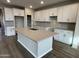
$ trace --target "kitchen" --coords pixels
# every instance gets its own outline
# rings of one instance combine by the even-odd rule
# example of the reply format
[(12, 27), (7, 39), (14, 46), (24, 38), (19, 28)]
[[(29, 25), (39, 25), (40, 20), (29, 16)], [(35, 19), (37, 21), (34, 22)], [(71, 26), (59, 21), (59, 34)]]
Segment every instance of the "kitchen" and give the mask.
[[(7, 42), (8, 41), (8, 38), (10, 40), (10, 39), (13, 39), (14, 40), (14, 42), (18, 42), (16, 44), (12, 42), (12, 45), (14, 45), (15, 44), (15, 46), (14, 47), (16, 46), (17, 50), (19, 49), (20, 50), (23, 52), (23, 49), (22, 48), (24, 48), (24, 50), (30, 51), (28, 53), (23, 53), (24, 55), (26, 55), (30, 53), (31, 55), (33, 55), (33, 57), (36, 57), (37, 58), (37, 57), (42, 57), (49, 53), (49, 52), (54, 51), (54, 46), (56, 44), (57, 45), (57, 43), (55, 43), (55, 41), (58, 42), (60, 44), (60, 46), (62, 46), (61, 44), (66, 45), (70, 48), (69, 50), (66, 51), (66, 52), (70, 50), (70, 51), (75, 50), (75, 49), (78, 50), (79, 49), (79, 44), (78, 43), (79, 43), (79, 38), (78, 37), (79, 37), (79, 33), (78, 32), (79, 30), (78, 31), (79, 23), (78, 22), (79, 20), (78, 20), (78, 17), (79, 17), (79, 2), (78, 1), (72, 1), (70, 0), (68, 1), (68, 0), (64, 0), (63, 2), (62, 0), (59, 1), (53, 1), (51, 2), (51, 0), (49, 1), (47, 0), (47, 1), (39, 1), (40, 2), (39, 4), (41, 4), (39, 6), (37, 5), (38, 6), (34, 5), (34, 6), (32, 6), (32, 4), (30, 4), (30, 6), (28, 7), (28, 4), (25, 3), (26, 5), (19, 5), (21, 2), (24, 3), (24, 1), (23, 2), (22, 1), (15, 1), (15, 3), (13, 3), (14, 1), (11, 1), (9, 0), (7, 2), (4, 0), (1, 1), (2, 2), (1, 4), (2, 4), (2, 7), (0, 8), (1, 10), (0, 11), (1, 14), (0, 14), (2, 16), (0, 17), (2, 20), (1, 20), (1, 23), (2, 23), (2, 28), (1, 29), (2, 29), (2, 33), (4, 36), (5, 37), (5, 40), (7, 38), (7, 41), (6, 41), (8, 45), (8, 47), (11, 42)], [(28, 0), (26, 1), (27, 3), (30, 2), (30, 3), (33, 2), (33, 5), (36, 2), (38, 3), (38, 1), (28, 1)], [(78, 52), (76, 51), (76, 52), (74, 51), (74, 53), (73, 54), (74, 56), (67, 56), (67, 57), (78, 57), (78, 56), (75, 56), (75, 53)], [(61, 53), (63, 51), (63, 49), (65, 50), (64, 48), (67, 46), (64, 46), (64, 48), (61, 49)], [(61, 56), (56, 56), (56, 57), (65, 57), (66, 58), (65, 56), (63, 56), (63, 54)], [(50, 55), (54, 55), (50, 53)], [(52, 2), (53, 2), (53, 5), (52, 5)], [(33, 7), (36, 6), (35, 8)], [(47, 2), (49, 2), (48, 4)], [(17, 3), (19, 4), (17, 5)], [(15, 6), (16, 4), (17, 6)], [(24, 6), (23, 8), (22, 6)], [(18, 45), (17, 47), (16, 45)], [(21, 48), (20, 46), (22, 46)], [(31, 48), (31, 46), (33, 47)], [(70, 54), (72, 54), (71, 52)], [(12, 3), (12, 6), (11, 3)], [(56, 3), (54, 4), (54, 3)], [(5, 6), (5, 5), (7, 5)], [(4, 41), (3, 39), (2, 39)], [(30, 42), (28, 43), (28, 42)], [(48, 44), (46, 45), (46, 44)], [(20, 47), (20, 49), (19, 48)], [(44, 48), (46, 48), (44, 49)], [(64, 53), (64, 54), (66, 54)], [(7, 3), (8, 2), (8, 3)], [(19, 2), (19, 3), (18, 2)], [(58, 2), (58, 3), (57, 2)], [(50, 4), (49, 4), (50, 3)], [(14, 5), (15, 4), (15, 5)], [(18, 5), (19, 5), (19, 6)], [(47, 6), (48, 5), (48, 6)], [(21, 7), (20, 6), (21, 6)], [(15, 39), (15, 40), (14, 39)], [(26, 42), (27, 42), (27, 43)], [(29, 46), (30, 46), (30, 47)], [(12, 48), (11, 48), (12, 49)], [(67, 49), (67, 48), (66, 48)], [(71, 49), (71, 50), (70, 49)], [(27, 57), (27, 56), (26, 56)], [(49, 56), (48, 56), (49, 57)], [(52, 57), (53, 57), (53, 56)]]

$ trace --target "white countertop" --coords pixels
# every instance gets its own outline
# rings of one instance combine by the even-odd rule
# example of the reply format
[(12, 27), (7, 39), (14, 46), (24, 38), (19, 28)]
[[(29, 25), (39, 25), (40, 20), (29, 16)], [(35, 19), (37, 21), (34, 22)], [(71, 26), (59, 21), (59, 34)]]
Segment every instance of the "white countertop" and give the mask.
[(17, 28), (16, 30), (17, 34), (18, 32), (26, 36), (27, 37), (28, 37), (33, 40), (36, 41), (42, 40), (52, 36), (52, 37), (57, 34), (54, 32), (47, 31), (43, 30), (31, 30), (28, 28)]

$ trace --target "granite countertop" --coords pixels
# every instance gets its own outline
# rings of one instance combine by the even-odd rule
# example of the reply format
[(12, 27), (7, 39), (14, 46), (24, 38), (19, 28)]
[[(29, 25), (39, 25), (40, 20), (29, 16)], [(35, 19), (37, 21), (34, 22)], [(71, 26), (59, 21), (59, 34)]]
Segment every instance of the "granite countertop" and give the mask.
[(54, 32), (47, 31), (43, 30), (32, 30), (29, 28), (17, 28), (16, 31), (18, 33), (20, 33), (33, 40), (36, 41), (42, 40), (52, 36), (52, 37), (57, 34)]

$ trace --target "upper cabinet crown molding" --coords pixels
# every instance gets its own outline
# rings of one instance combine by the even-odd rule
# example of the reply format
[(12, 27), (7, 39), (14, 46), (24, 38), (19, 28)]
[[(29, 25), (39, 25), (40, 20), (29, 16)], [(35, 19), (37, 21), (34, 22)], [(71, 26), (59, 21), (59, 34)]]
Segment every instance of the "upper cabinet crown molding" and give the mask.
[(71, 23), (75, 23), (76, 21), (77, 16), (78, 4), (69, 4), (71, 5), (61, 6), (63, 7), (58, 7), (58, 22), (64, 22)]
[(15, 16), (24, 16), (24, 10), (15, 8), (13, 8), (14, 17)]

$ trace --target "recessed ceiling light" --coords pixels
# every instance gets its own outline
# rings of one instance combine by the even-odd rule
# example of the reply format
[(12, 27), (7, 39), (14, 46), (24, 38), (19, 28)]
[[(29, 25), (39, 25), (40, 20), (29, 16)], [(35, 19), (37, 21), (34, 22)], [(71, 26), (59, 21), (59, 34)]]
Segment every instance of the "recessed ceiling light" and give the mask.
[(44, 4), (44, 1), (41, 1), (41, 4)]
[(32, 5), (30, 5), (30, 8), (32, 8)]
[(8, 0), (6, 1), (9, 3), (12, 1)]

